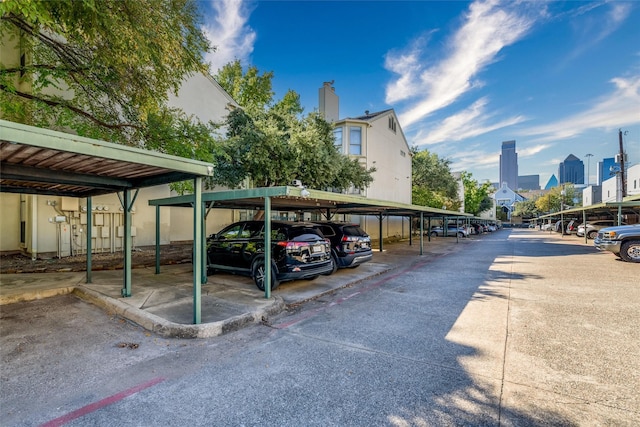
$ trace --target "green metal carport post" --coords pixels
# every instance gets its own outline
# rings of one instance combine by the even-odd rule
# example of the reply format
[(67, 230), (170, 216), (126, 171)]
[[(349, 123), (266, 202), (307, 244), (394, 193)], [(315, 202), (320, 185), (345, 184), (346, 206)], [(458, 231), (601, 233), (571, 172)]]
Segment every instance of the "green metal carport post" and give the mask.
[(270, 221), (271, 213), (271, 199), (269, 196), (265, 196), (264, 205), (264, 244), (265, 248), (264, 253), (264, 268), (265, 276), (264, 280), (265, 288), (265, 298), (269, 300), (271, 289), (271, 272), (272, 268), (271, 263), (271, 219)]
[(87, 234), (86, 232), (87, 240), (86, 268), (86, 283), (92, 283), (92, 199), (89, 195), (87, 198)]
[(193, 286), (194, 308), (194, 324), (201, 324), (201, 292), (202, 270), (202, 219), (203, 215), (202, 202), (202, 178), (197, 176), (194, 180), (194, 188), (195, 190), (193, 211), (194, 209), (193, 255)]
[(424, 232), (424, 222), (423, 224), (424, 218), (424, 214), (422, 211), (420, 214), (420, 255), (423, 255)]

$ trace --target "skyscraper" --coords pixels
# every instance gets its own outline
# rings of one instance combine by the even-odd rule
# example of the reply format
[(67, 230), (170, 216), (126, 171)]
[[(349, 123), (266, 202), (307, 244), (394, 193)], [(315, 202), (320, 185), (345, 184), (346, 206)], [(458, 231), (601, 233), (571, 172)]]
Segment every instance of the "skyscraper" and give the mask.
[(584, 180), (585, 170), (583, 161), (578, 158), (574, 155), (570, 154), (563, 162), (559, 164), (558, 177), (560, 184), (567, 183), (580, 184), (584, 184)]
[(621, 166), (614, 161), (616, 160), (612, 157), (610, 158), (605, 158), (600, 162), (598, 162), (597, 171), (597, 185), (602, 185), (602, 182), (616, 175), (611, 172), (611, 168), (617, 166)]
[(500, 157), (500, 180), (499, 185), (506, 183), (509, 188), (515, 191), (518, 189), (518, 168), (516, 148), (516, 140), (506, 141), (502, 142), (502, 151)]

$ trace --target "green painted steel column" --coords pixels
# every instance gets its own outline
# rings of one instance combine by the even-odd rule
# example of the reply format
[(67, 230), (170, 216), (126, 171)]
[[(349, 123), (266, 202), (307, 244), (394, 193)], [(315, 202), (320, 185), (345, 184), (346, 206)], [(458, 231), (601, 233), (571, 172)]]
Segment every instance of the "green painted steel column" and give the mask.
[(123, 193), (124, 231), (125, 232), (124, 241), (123, 282), (123, 287), (121, 293), (123, 297), (131, 297), (131, 281), (132, 259), (132, 235), (131, 231), (132, 221), (130, 195), (130, 189), (125, 189)]
[(201, 283), (205, 285), (208, 281), (207, 273), (208, 265), (207, 249), (206, 242), (206, 225), (205, 208), (205, 204), (201, 203), (202, 208), (201, 221), (201, 251), (202, 249), (201, 272), (202, 276)]
[(409, 221), (409, 245), (412, 246), (412, 221), (413, 217), (410, 216), (408, 217)]
[(156, 216), (155, 239), (155, 274), (160, 274), (160, 205), (156, 205)]
[(193, 206), (194, 214), (193, 252), (193, 289), (194, 309), (193, 324), (201, 324), (201, 301), (202, 255), (202, 218), (203, 214), (202, 203), (202, 178), (198, 177), (194, 179), (194, 186), (195, 192), (194, 197), (195, 201)]
[(589, 243), (588, 242), (588, 239), (586, 231), (586, 210), (583, 209), (583, 216), (584, 232), (584, 236), (585, 244)]
[(431, 240), (431, 216), (429, 216), (428, 219), (428, 242), (432, 241)]
[(379, 215), (379, 248), (380, 252), (383, 252), (383, 223), (382, 225), (383, 217), (381, 212)]
[(272, 268), (271, 263), (271, 218), (270, 220), (271, 212), (271, 199), (267, 196), (264, 201), (264, 243), (265, 247), (264, 252), (265, 290), (265, 298), (269, 300), (271, 291), (271, 272)]
[(424, 214), (422, 211), (420, 214), (420, 255), (423, 255), (424, 231)]
[(86, 258), (86, 283), (92, 283), (92, 221), (92, 198), (87, 196), (87, 234), (86, 232), (87, 240), (86, 245), (87, 249)]

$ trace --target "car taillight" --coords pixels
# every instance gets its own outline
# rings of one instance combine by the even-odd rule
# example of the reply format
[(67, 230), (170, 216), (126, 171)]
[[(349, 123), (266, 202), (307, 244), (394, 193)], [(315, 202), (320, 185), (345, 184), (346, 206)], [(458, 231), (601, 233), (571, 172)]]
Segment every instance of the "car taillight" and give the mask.
[(357, 239), (356, 237), (352, 236), (348, 236), (344, 235), (342, 239), (343, 242), (347, 242), (356, 241)]
[(285, 248), (289, 251), (290, 250), (296, 250), (302, 247), (307, 246), (308, 246), (308, 243), (304, 242), (303, 242), (282, 241), (281, 241), (277, 243), (277, 245)]

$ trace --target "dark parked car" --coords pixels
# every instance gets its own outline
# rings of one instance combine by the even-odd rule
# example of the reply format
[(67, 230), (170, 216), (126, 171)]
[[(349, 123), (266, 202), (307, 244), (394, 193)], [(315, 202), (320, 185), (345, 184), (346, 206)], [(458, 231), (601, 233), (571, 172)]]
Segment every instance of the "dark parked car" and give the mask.
[[(329, 240), (323, 236), (318, 226), (314, 224), (301, 222), (271, 221), (271, 289), (275, 289), (280, 282), (301, 279), (313, 279), (322, 274), (331, 273), (334, 269), (334, 263), (331, 256)], [(252, 277), (259, 290), (265, 290), (264, 233), (264, 221), (240, 221), (207, 238), (207, 252), (208, 274), (218, 270)]]
[(371, 247), (371, 240), (368, 234), (356, 223), (332, 222), (319, 222), (318, 224), (321, 228), (323, 235), (331, 241), (331, 252), (334, 262), (334, 272), (339, 268), (354, 268), (372, 259), (373, 255)]

